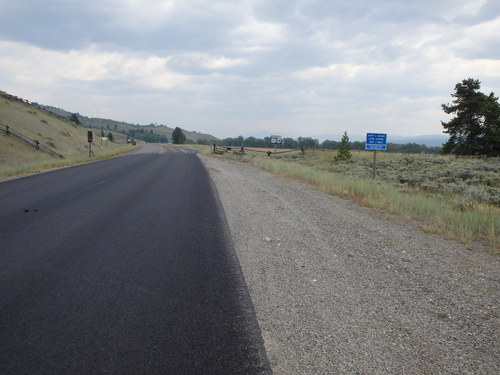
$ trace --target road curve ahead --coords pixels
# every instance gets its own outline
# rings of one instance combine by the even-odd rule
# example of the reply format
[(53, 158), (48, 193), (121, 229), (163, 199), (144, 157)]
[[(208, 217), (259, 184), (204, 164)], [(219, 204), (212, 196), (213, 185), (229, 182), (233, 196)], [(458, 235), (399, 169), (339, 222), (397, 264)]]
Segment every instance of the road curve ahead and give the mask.
[(144, 145), (138, 152), (104, 161), (0, 183), (0, 374), (251, 374), (270, 373), (259, 330), (237, 259), (228, 240), (226, 225), (207, 173), (193, 150)]

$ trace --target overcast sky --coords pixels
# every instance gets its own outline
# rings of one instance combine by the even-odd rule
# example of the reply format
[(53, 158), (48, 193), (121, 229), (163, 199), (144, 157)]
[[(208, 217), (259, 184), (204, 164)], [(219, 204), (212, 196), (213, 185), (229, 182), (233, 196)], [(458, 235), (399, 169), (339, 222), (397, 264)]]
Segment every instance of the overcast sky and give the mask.
[(450, 102), (455, 84), (470, 76), (482, 82), (481, 92), (500, 94), (500, 0), (115, 0), (0, 0), (0, 89), (29, 100), (58, 107), (92, 117), (100, 117), (141, 124), (155, 123), (213, 134), (220, 138), (262, 131), (294, 137), (344, 133), (362, 135), (368, 132), (382, 132), (391, 135), (442, 134), (441, 122), (449, 119), (441, 109), (441, 104)]

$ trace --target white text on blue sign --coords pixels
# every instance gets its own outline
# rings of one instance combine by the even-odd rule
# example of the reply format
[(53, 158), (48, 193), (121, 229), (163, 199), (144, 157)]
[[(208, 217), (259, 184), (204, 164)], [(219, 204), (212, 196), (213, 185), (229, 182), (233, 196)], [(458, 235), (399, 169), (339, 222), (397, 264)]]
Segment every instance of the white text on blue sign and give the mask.
[(368, 150), (387, 150), (387, 134), (379, 133), (367, 133), (366, 140), (365, 149)]

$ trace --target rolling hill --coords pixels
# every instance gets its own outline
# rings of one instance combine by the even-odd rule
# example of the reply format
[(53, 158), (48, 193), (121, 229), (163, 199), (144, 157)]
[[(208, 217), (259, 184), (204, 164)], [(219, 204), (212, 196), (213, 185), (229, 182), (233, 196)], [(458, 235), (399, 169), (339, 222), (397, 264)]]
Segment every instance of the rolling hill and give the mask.
[[(0, 91), (0, 176), (11, 175), (89, 160), (88, 152), (87, 129), (58, 116), (48, 112), (24, 100)], [(101, 141), (99, 135), (95, 134), (92, 149), (94, 153), (92, 159), (105, 157), (132, 148), (126, 144), (126, 136), (115, 131), (114, 135), (114, 142)], [(6, 126), (29, 139), (38, 141), (41, 145), (49, 148), (65, 158), (60, 159), (42, 151), (5, 133)]]
[[(82, 126), (95, 129), (103, 129), (106, 134), (109, 131), (114, 131), (150, 142), (171, 142), (171, 136), (174, 129), (162, 124), (154, 124), (144, 125), (134, 124), (107, 119), (87, 117), (80, 114), (76, 114)], [(204, 142), (208, 144), (219, 139), (211, 135), (182, 129), (187, 138), (192, 143)], [(55, 107), (33, 103), (34, 105), (47, 111), (67, 119), (70, 119), (73, 113)]]

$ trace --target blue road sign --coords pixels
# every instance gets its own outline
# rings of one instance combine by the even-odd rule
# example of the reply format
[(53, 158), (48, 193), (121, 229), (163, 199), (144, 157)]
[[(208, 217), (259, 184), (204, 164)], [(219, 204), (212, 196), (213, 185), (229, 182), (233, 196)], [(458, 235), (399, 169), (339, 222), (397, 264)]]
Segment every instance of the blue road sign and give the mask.
[(375, 133), (367, 133), (366, 138), (365, 150), (379, 150), (383, 151), (387, 150), (387, 134)]

